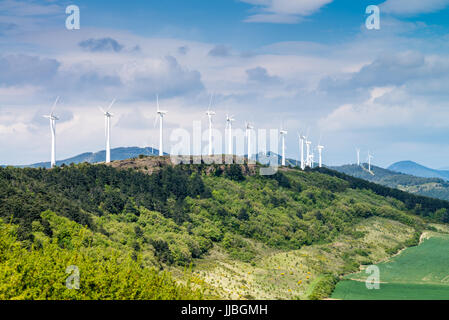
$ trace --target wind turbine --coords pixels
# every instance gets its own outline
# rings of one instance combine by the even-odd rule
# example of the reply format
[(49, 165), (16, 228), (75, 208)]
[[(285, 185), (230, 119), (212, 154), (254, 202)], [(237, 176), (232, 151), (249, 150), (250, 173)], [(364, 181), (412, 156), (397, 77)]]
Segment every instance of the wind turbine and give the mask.
[(285, 152), (285, 136), (286, 136), (288, 132), (286, 130), (282, 129), (280, 130), (280, 134), (282, 141), (282, 166), (284, 166), (286, 165)]
[(357, 166), (360, 166), (360, 149), (358, 148), (356, 149), (357, 155)]
[(254, 128), (254, 127), (250, 122), (246, 122), (246, 129), (247, 145), (248, 151), (247, 155), (247, 159), (248, 161), (250, 160), (252, 156), (251, 141), (251, 130), (255, 129)]
[(105, 118), (105, 127), (106, 147), (106, 163), (110, 163), (111, 159), (110, 152), (110, 132), (111, 130), (110, 119), (113, 115), (113, 114), (109, 112), (116, 100), (117, 99), (113, 99), (112, 101), (106, 110), (105, 110), (101, 107), (99, 107), (100, 111), (104, 114)]
[(311, 167), (310, 158), (311, 144), (312, 142), (307, 139), (309, 138), (305, 137), (306, 141), (305, 140), (306, 146), (306, 160), (307, 158), (306, 166), (307, 166)]
[(373, 157), (373, 156), (370, 152), (369, 150), (368, 152), (368, 171), (371, 172), (371, 160)]
[(304, 156), (304, 143), (306, 139), (307, 138), (303, 135), (299, 133), (298, 134), (299, 141), (300, 147), (300, 155), (301, 169), (304, 170), (306, 165), (305, 163)]
[(236, 121), (235, 120), (233, 117), (233, 116), (226, 115), (226, 120), (228, 131), (229, 142), (228, 147), (228, 154), (231, 155), (233, 154), (233, 150), (232, 135), (232, 122)]
[[(160, 110), (159, 103), (158, 95), (156, 95), (157, 101), (157, 113), (159, 116), (160, 129), (159, 146), (159, 156), (163, 156), (163, 120), (164, 116), (169, 112), (167, 111)], [(155, 125), (157, 120), (157, 115), (155, 119)]]
[(320, 139), (318, 145), (317, 144), (317, 148), (319, 155), (319, 168), (323, 167), (322, 166), (322, 152), (324, 148), (325, 147), (321, 145), (321, 138), (322, 138), (320, 134)]
[(324, 148), (324, 146), (320, 145), (318, 145), (317, 148), (319, 155), (319, 166), (321, 169), (322, 165), (322, 151)]
[(208, 115), (209, 123), (209, 156), (211, 156), (213, 155), (212, 144), (212, 117), (217, 114), (215, 112), (210, 110), (212, 103), (213, 95), (211, 95), (211, 97), (208, 110), (206, 113), (207, 117)]
[(52, 140), (51, 145), (51, 168), (55, 167), (56, 163), (55, 148), (56, 150), (56, 121), (60, 119), (58, 117), (54, 115), (54, 111), (57, 104), (59, 100), (59, 97), (57, 97), (52, 107), (50, 115), (44, 115), (45, 118), (49, 119)]
[(314, 164), (314, 155), (313, 151), (310, 155), (310, 168), (313, 168)]

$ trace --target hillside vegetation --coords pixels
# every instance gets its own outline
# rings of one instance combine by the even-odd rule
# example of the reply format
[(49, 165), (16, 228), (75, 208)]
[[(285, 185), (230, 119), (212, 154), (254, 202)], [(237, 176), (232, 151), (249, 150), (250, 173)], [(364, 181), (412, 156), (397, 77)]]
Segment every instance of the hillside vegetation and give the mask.
[[(334, 171), (321, 169), (304, 171), (286, 168), (271, 176), (259, 176), (255, 167), (244, 165), (172, 165), (152, 158), (141, 157), (130, 162), (114, 162), (111, 166), (83, 164), (60, 167), (51, 170), (37, 169), (0, 168), (0, 215), (2, 223), (0, 262), (1, 266), (0, 281), (0, 298), (58, 299), (106, 298), (115, 299), (238, 298), (324, 298), (330, 294), (339, 276), (357, 270), (361, 263), (383, 259), (404, 247), (415, 244), (427, 221), (445, 222), (449, 202), (420, 197), (353, 178)], [(65, 267), (76, 264), (81, 271), (80, 291), (65, 290)], [(54, 259), (53, 272), (44, 271)], [(108, 294), (111, 282), (117, 282), (112, 293)], [(32, 262), (43, 256), (41, 263)]]

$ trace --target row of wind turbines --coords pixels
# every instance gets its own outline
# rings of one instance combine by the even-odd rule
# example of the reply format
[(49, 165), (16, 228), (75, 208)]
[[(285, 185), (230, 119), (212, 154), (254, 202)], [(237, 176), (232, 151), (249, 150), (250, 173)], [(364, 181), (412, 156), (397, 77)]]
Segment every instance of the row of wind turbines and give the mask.
[[(313, 168), (314, 164), (314, 154), (311, 147), (312, 143), (307, 136), (298, 133), (300, 153), (300, 166), (303, 171), (307, 167)], [(56, 121), (60, 119), (54, 113), (60, 97), (57, 97), (52, 107), (49, 115), (43, 115), (50, 121), (51, 139), (51, 167), (56, 167)], [(99, 110), (105, 115), (106, 156), (105, 163), (111, 163), (111, 146), (110, 142), (111, 134), (111, 119), (114, 115), (111, 111), (112, 107), (116, 101), (114, 98), (106, 109), (99, 107)], [(164, 156), (163, 145), (163, 120), (168, 111), (161, 110), (159, 104), (159, 98), (157, 94), (156, 99), (157, 108), (156, 112), (155, 125), (157, 120), (159, 120), (159, 156)], [(212, 140), (213, 118), (217, 113), (211, 110), (212, 101), (213, 97), (211, 96), (209, 107), (206, 113), (209, 124), (209, 136), (208, 155), (213, 156)], [(233, 154), (233, 145), (232, 124), (235, 120), (234, 117), (226, 114), (226, 127), (228, 135), (228, 154)], [(250, 122), (245, 122), (248, 154), (247, 155), (248, 159), (252, 159), (252, 144), (251, 133), (254, 127)], [(282, 146), (281, 163), (282, 167), (286, 165), (285, 144), (285, 138), (289, 131), (282, 128), (279, 132)], [(322, 168), (322, 152), (324, 147), (319, 143), (317, 147), (319, 158), (318, 166)], [(304, 154), (304, 144), (306, 147), (306, 154)]]

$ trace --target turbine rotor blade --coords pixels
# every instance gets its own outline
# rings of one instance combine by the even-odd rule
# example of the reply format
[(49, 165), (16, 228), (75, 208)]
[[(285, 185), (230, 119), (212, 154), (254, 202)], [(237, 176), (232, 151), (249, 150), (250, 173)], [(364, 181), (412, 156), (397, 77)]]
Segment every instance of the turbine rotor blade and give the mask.
[(107, 110), (109, 111), (112, 107), (113, 105), (116, 101), (116, 99), (114, 98), (111, 103), (108, 107)]
[(58, 102), (60, 97), (58, 95), (53, 105), (51, 111), (51, 113), (52, 115), (54, 111)]

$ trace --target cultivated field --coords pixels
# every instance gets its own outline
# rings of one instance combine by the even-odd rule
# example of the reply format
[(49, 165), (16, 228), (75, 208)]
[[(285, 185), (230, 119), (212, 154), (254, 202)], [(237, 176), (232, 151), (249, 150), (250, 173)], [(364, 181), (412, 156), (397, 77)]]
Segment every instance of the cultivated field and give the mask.
[(403, 251), (398, 255), (383, 263), (378, 264), (380, 271), (380, 290), (368, 290), (365, 285), (365, 281), (369, 275), (362, 271), (356, 274), (347, 275), (345, 280), (338, 283), (332, 297), (336, 299), (438, 299), (449, 300), (449, 236), (443, 234), (433, 233), (418, 246), (409, 248)]

